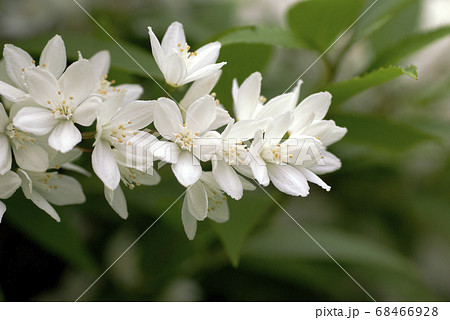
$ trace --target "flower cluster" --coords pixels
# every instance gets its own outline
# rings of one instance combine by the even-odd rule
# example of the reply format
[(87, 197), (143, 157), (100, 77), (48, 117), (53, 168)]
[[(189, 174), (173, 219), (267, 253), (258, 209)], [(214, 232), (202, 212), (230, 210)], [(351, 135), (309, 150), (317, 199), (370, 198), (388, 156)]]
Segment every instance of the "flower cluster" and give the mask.
[[(210, 43), (193, 52), (186, 42), (183, 26), (175, 21), (168, 29), (160, 44), (152, 29), (148, 28), (153, 56), (167, 84), (175, 88), (191, 84), (184, 97), (179, 103), (166, 97), (146, 101), (138, 100), (143, 92), (142, 86), (130, 84), (116, 86), (107, 76), (110, 64), (110, 57), (108, 51), (102, 51), (87, 59), (79, 52), (79, 59), (68, 67), (64, 42), (58, 34), (43, 48), (38, 65), (26, 51), (12, 45), (5, 45), (0, 66), (0, 91), (4, 104), (0, 104), (0, 199), (7, 199), (21, 186), (25, 196), (59, 222), (59, 217), (52, 205), (66, 205), (83, 203), (85, 199), (81, 186), (74, 178), (60, 173), (61, 168), (89, 175), (88, 171), (72, 163), (87, 149), (78, 146), (82, 140), (91, 141), (92, 153), (92, 169), (104, 184), (105, 199), (122, 218), (128, 217), (127, 205), (120, 183), (131, 189), (143, 185), (151, 186), (159, 183), (160, 178), (153, 166), (154, 162), (169, 163), (178, 182), (186, 188), (182, 212), (182, 220), (188, 239), (194, 239), (198, 222), (208, 218), (220, 223), (229, 220), (227, 196), (237, 200), (243, 197), (243, 190), (255, 190), (254, 181), (263, 186), (273, 185), (281, 191), (292, 196), (308, 196), (310, 181), (327, 190), (331, 188), (316, 175), (337, 170), (341, 165), (339, 159), (326, 150), (327, 146), (342, 138), (347, 131), (330, 120), (323, 120), (331, 103), (331, 96), (327, 91), (311, 95), (298, 104), (301, 82), (290, 92), (278, 96), (268, 101), (261, 95), (262, 75), (256, 71), (240, 85), (234, 80), (232, 92), (235, 119), (231, 117), (212, 91), (219, 79), (225, 62), (217, 63), (221, 46), (219, 42)], [(7, 208), (0, 201), (0, 219)]]

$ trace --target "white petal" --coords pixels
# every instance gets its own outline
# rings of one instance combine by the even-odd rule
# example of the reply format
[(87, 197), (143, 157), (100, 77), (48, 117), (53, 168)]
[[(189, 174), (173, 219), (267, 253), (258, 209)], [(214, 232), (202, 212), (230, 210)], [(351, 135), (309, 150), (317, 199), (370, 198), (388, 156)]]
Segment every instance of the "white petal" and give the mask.
[(260, 96), (262, 76), (259, 72), (255, 72), (248, 77), (241, 85), (236, 96), (234, 108), (235, 115), (238, 121), (240, 120), (253, 119), (254, 113), (259, 102)]
[(179, 53), (174, 51), (167, 55), (164, 59), (164, 68), (162, 71), (164, 75), (166, 82), (172, 86), (176, 86), (184, 84), (184, 80), (187, 72), (186, 65), (183, 59)]
[(328, 133), (328, 135), (321, 137), (321, 142), (326, 146), (328, 146), (340, 140), (344, 137), (347, 132), (347, 129), (342, 127), (336, 126), (335, 126), (332, 131)]
[(49, 158), (48, 154), (46, 150), (35, 143), (27, 141), (22, 143), (23, 148), (13, 148), (14, 156), (17, 164), (21, 169), (32, 171), (43, 172), (47, 170), (49, 166)]
[(235, 123), (230, 129), (226, 137), (230, 139), (237, 139), (243, 141), (249, 140), (253, 138), (256, 131), (261, 130), (266, 128), (268, 123), (267, 119), (263, 120), (257, 120), (242, 120)]
[(102, 105), (102, 99), (98, 97), (90, 97), (78, 106), (73, 113), (73, 118), (72, 118), (74, 122), (86, 127), (92, 125), (98, 115), (100, 108)]
[(48, 142), (50, 146), (54, 149), (63, 153), (65, 153), (73, 149), (78, 143), (82, 141), (82, 137), (80, 131), (76, 127), (72, 121), (68, 120), (64, 120), (59, 122), (59, 123), (53, 130), (49, 137)]
[(11, 149), (8, 138), (4, 135), (0, 133), (0, 175), (2, 175), (9, 171), (11, 169), (12, 161), (11, 153)]
[(91, 177), (92, 176), (91, 173), (82, 167), (71, 163), (66, 163), (62, 165), (61, 164), (61, 168), (81, 174), (87, 177)]
[(0, 224), (2, 220), (2, 218), (6, 210), (6, 206), (1, 200), (0, 202)]
[(10, 121), (5, 109), (2, 103), (0, 101), (0, 133), (4, 132), (6, 128)]
[(9, 171), (4, 174), (0, 176), (0, 199), (6, 199), (13, 195), (15, 191), (19, 188), (21, 184), (21, 180), (19, 176), (15, 173), (11, 171)]
[(96, 174), (109, 189), (114, 190), (117, 188), (120, 182), (120, 174), (119, 169), (109, 144), (107, 142), (100, 140), (96, 145), (93, 152), (92, 157), (92, 163), (93, 169)]
[(309, 193), (309, 187), (306, 178), (297, 170), (293, 167), (289, 165), (282, 165), (268, 164), (268, 170), (270, 179), (276, 188), (285, 193), (289, 195), (295, 196), (299, 196), (306, 197)]
[(93, 55), (89, 60), (89, 61), (91, 65), (95, 80), (100, 81), (106, 75), (107, 75), (110, 67), (111, 59), (109, 51), (105, 50), (102, 50)]
[(314, 121), (307, 129), (303, 131), (303, 134), (308, 136), (317, 137), (321, 140), (325, 137), (328, 137), (333, 131), (336, 126), (335, 122), (332, 120), (317, 120), (319, 121)]
[(25, 92), (12, 86), (9, 84), (2, 81), (0, 81), (0, 95), (4, 97), (8, 100), (12, 102), (14, 102), (19, 101), (19, 100), (24, 98), (26, 94)]
[(307, 180), (311, 182), (316, 184), (324, 189), (324, 190), (329, 191), (330, 191), (331, 187), (327, 185), (324, 181), (315, 174), (309, 170), (304, 168), (298, 168), (299, 171), (304, 175)]
[(188, 187), (194, 184), (201, 176), (202, 172), (202, 168), (198, 160), (191, 153), (186, 151), (182, 151), (179, 155), (177, 163), (172, 164), (172, 169), (176, 177), (181, 185)]
[(217, 83), (217, 82), (221, 75), (222, 71), (218, 71), (211, 76), (203, 78), (194, 82), (186, 93), (180, 104), (186, 111), (191, 104), (192, 104), (198, 99), (210, 93)]
[(124, 194), (120, 186), (118, 186), (115, 190), (111, 190), (105, 186), (104, 191), (105, 197), (109, 204), (118, 215), (123, 219), (127, 219), (128, 217), (128, 212), (126, 199)]
[(153, 122), (154, 113), (158, 106), (158, 102), (153, 100), (147, 101), (134, 101), (128, 104), (121, 108), (111, 121), (111, 123), (121, 123), (129, 130), (138, 130), (146, 127)]
[(208, 198), (205, 187), (201, 181), (194, 184), (187, 190), (186, 195), (189, 212), (198, 220), (200, 221), (204, 220), (207, 216), (208, 210), (207, 212), (208, 206)]
[(60, 85), (63, 91), (66, 98), (73, 97), (72, 102), (73, 106), (78, 106), (82, 102), (92, 93), (94, 89), (95, 83), (94, 75), (90, 64), (88, 60), (84, 59), (77, 61), (68, 67), (64, 73), (59, 80)]
[(179, 51), (178, 44), (180, 44), (183, 48), (186, 43), (185, 33), (184, 32), (182, 24), (178, 22), (173, 22), (168, 28), (162, 40), (161, 44), (163, 52), (167, 55), (170, 52), (174, 49), (178, 49)]
[(227, 200), (220, 198), (220, 200), (218, 198), (218, 202), (219, 201), (223, 202), (218, 204), (214, 202), (214, 210), (210, 210), (208, 213), (208, 218), (209, 218), (218, 223), (223, 223), (228, 221), (230, 216), (229, 211)]
[(213, 171), (214, 177), (216, 181), (223, 191), (224, 191), (234, 199), (239, 200), (243, 195), (243, 187), (241, 182), (237, 174), (232, 167), (228, 165), (225, 161), (221, 160), (217, 160), (212, 162), (213, 166)]
[(58, 214), (55, 210), (45, 198), (38, 192), (34, 191), (31, 196), (30, 200), (38, 207), (44, 211), (48, 214), (54, 219), (58, 222), (60, 222), (60, 218)]
[(197, 50), (196, 51), (197, 54), (190, 57), (187, 62), (188, 71), (188, 75), (189, 75), (202, 68), (206, 66), (211, 64), (215, 64), (219, 55), (221, 44), (218, 42), (212, 42), (214, 43), (209, 43)]
[(180, 132), (181, 132), (183, 122), (181, 114), (179, 108), (175, 102), (167, 98), (158, 98), (158, 106), (154, 115), (154, 124), (158, 132), (165, 138), (170, 139)]
[(49, 40), (42, 52), (39, 60), (40, 66), (44, 68), (53, 74), (58, 79), (64, 71), (66, 67), (67, 59), (65, 45), (60, 35), (56, 35), (50, 40)]
[(23, 69), (26, 70), (26, 69), (34, 66), (32, 57), (25, 51), (20, 48), (10, 44), (6, 44), (4, 47), (3, 54), (6, 64), (6, 70), (9, 77), (14, 84), (21, 90), (26, 91), (27, 89), (24, 83), (23, 73)]
[(186, 76), (185, 76), (184, 80), (180, 83), (180, 85), (184, 84), (204, 78), (209, 77), (217, 72), (225, 65), (226, 65), (226, 62), (223, 62), (215, 64), (210, 64), (199, 69)]
[(18, 169), (18, 174), (21, 180), (21, 187), (25, 197), (28, 199), (31, 199), (32, 194), (33, 190), (33, 184), (31, 179), (27, 172), (21, 169)]
[(121, 90), (125, 90), (125, 96), (122, 105), (125, 105), (140, 98), (143, 94), (144, 90), (142, 86), (137, 84), (124, 84), (116, 86), (116, 89)]
[(328, 111), (330, 104), (331, 106), (331, 101), (332, 97), (330, 93), (326, 92), (321, 92), (309, 96), (302, 101), (297, 108), (299, 109), (299, 112), (306, 114), (313, 113), (315, 116), (314, 120), (322, 120)]
[(239, 176), (239, 178), (243, 187), (244, 190), (254, 191), (256, 188), (256, 186), (249, 181), (243, 177)]
[(289, 93), (283, 94), (272, 99), (263, 106), (256, 116), (257, 119), (274, 118), (283, 113), (293, 111), (295, 107), (295, 103), (293, 103), (294, 98), (295, 94), (293, 92)]
[(287, 131), (291, 125), (293, 118), (292, 112), (285, 112), (285, 113), (272, 120), (267, 127), (265, 133), (265, 138), (271, 145), (275, 145), (282, 140)]
[(150, 39), (152, 52), (154, 59), (162, 73), (164, 69), (164, 57), (165, 55), (159, 42), (151, 27), (148, 27), (148, 31)]
[(38, 68), (33, 68), (25, 72), (26, 77), (26, 81), (30, 95), (36, 102), (42, 106), (46, 107), (51, 108), (50, 104), (47, 102), (50, 101), (52, 105), (56, 105), (62, 101), (62, 97), (58, 93), (61, 89), (56, 78), (55, 79), (54, 75), (44, 69)]
[(189, 240), (194, 240), (197, 229), (197, 221), (194, 217), (189, 211), (188, 204), (187, 196), (186, 195), (183, 202), (182, 213), (182, 220), (185, 232)]
[(317, 166), (308, 167), (308, 169), (317, 174), (323, 174), (333, 172), (341, 168), (342, 165), (340, 159), (331, 153), (327, 151), (321, 151), (321, 152), (323, 156), (324, 164), (322, 165), (315, 165)]
[(34, 134), (39, 136), (48, 134), (59, 122), (55, 119), (50, 110), (44, 108), (36, 107), (25, 107), (20, 109), (14, 118), (13, 123), (15, 127), (22, 131)]
[(39, 188), (39, 193), (48, 201), (53, 204), (60, 206), (68, 205), (81, 204), (87, 201), (83, 192), (81, 184), (77, 180), (72, 177), (65, 175), (55, 174), (48, 180), (48, 184), (54, 186), (51, 188), (46, 186), (44, 189)]
[(230, 116), (227, 110), (224, 109), (220, 107), (216, 107), (216, 117), (215, 119), (208, 129), (209, 130), (215, 130), (223, 126), (227, 125), (232, 118)]
[(152, 174), (141, 174), (139, 173), (137, 174), (139, 183), (142, 185), (149, 186), (153, 186), (158, 184), (161, 180), (161, 178), (159, 174), (154, 170), (153, 170)]
[(201, 98), (194, 102), (189, 108), (186, 114), (186, 122), (187, 128), (191, 130), (196, 133), (202, 133), (208, 129), (216, 117), (216, 113), (217, 114), (215, 101), (213, 97), (208, 95)]
[(102, 126), (105, 125), (110, 122), (110, 120), (114, 117), (121, 105), (125, 95), (125, 92), (121, 92), (110, 96), (105, 100), (100, 108), (99, 115), (97, 121), (98, 125)]

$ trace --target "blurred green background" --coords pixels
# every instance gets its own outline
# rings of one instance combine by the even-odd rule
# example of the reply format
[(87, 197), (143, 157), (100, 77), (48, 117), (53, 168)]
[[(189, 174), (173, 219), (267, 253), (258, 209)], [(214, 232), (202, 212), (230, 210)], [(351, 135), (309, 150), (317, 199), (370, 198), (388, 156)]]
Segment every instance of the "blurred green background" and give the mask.
[[(314, 92), (328, 89), (335, 97), (327, 117), (350, 129), (347, 136), (329, 149), (343, 161), (342, 170), (322, 177), (333, 188), (329, 194), (313, 184), (308, 198), (288, 198), (271, 187), (266, 190), (378, 301), (430, 300), (445, 301), (450, 299), (450, 66), (448, 52), (450, 48), (450, 4), (444, 0), (380, 0), (303, 76), (302, 99)], [(181, 201), (177, 202), (80, 301), (369, 301), (369, 297), (261, 190), (246, 193), (240, 202), (229, 200), (231, 220), (222, 226), (207, 220), (201, 224), (194, 242), (186, 239), (181, 222)], [(146, 26), (152, 26), (160, 39), (171, 21), (183, 22), (190, 45), (195, 48), (215, 39), (224, 43), (219, 61), (229, 61), (215, 91), (223, 104), (231, 111), (231, 80), (236, 76), (240, 82), (255, 70), (263, 73), (263, 93), (268, 99), (284, 92), (373, 1), (353, 0), (312, 0), (307, 2), (262, 0), (241, 1), (213, 0), (113, 0), (77, 1), (160, 82), (162, 78), (151, 56)], [(0, 299), (7, 301), (74, 301), (184, 190), (173, 179), (169, 166), (161, 168), (162, 183), (155, 187), (142, 187), (126, 193), (131, 216), (124, 222), (107, 205), (99, 179), (74, 175), (82, 182), (88, 201), (82, 206), (57, 208), (63, 221), (59, 224), (24, 199), (20, 191), (6, 202), (8, 209), (0, 226)], [(36, 58), (48, 40), (56, 33), (63, 35), (70, 61), (76, 59), (78, 49), (87, 57), (100, 50), (110, 49), (113, 60), (109, 78), (121, 83), (141, 83), (145, 89), (144, 99), (156, 99), (164, 94), (72, 0), (1, 0), (0, 5), (0, 42), (19, 45)], [(79, 163), (89, 168), (89, 153)], [(181, 90), (174, 93), (176, 98), (184, 96)]]

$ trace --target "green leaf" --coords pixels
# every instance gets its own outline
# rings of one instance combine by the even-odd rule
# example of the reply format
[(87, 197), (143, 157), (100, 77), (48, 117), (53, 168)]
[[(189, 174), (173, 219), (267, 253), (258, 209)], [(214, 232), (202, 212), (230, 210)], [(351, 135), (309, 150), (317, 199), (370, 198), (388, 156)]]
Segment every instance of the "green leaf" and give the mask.
[(250, 74), (256, 71), (262, 72), (269, 61), (273, 50), (272, 46), (257, 44), (245, 44), (234, 44), (226, 45), (222, 47), (218, 61), (226, 61), (227, 65), (223, 67), (223, 72), (218, 84), (214, 90), (217, 94), (218, 99), (223, 103), (225, 107), (231, 110), (232, 102), (231, 91), (233, 78), (237, 78), (240, 83), (244, 81)]
[(417, 67), (411, 66), (405, 68), (393, 66), (390, 67), (382, 68), (355, 78), (345, 81), (329, 85), (329, 86), (324, 89), (328, 91), (333, 95), (333, 103), (338, 104), (343, 102), (363, 91), (386, 82), (402, 75), (407, 75), (416, 80), (418, 79)]
[[(385, 23), (372, 34), (368, 38), (372, 48), (373, 52), (378, 53), (393, 45), (412, 34), (417, 32), (420, 21), (422, 10), (422, 1), (410, 1), (403, 6)], [(394, 0), (396, 3), (402, 0)]]
[(236, 28), (226, 31), (220, 35), (216, 36), (223, 46), (240, 43), (255, 44), (261, 44), (291, 48), (309, 48), (307, 44), (297, 39), (291, 31), (275, 27), (248, 26), (250, 27), (246, 27)]
[(377, 55), (374, 61), (369, 68), (369, 70), (375, 69), (384, 65), (387, 65), (398, 62), (401, 59), (425, 47), (433, 42), (442, 38), (443, 37), (450, 35), (450, 26), (445, 26), (435, 30), (419, 33), (409, 37), (384, 50), (384, 51)]
[[(70, 218), (62, 214), (60, 223), (56, 222), (43, 211), (35, 207), (30, 201), (22, 199), (19, 202), (16, 194), (12, 200), (16, 200), (8, 203), (8, 210), (5, 216), (6, 222), (11, 224), (16, 228), (45, 249), (66, 261), (74, 267), (80, 269), (89, 274), (94, 274), (99, 270), (94, 258), (84, 245), (80, 236), (73, 228), (67, 218)], [(80, 213), (68, 207), (64, 208), (58, 207), (57, 210), (60, 214), (64, 211), (70, 211), (75, 214)]]
[[(416, 2), (418, 2), (421, 0), (378, 0), (375, 4), (373, 0), (366, 1), (366, 6), (364, 10), (368, 9), (366, 13), (362, 16), (356, 27), (355, 35), (354, 39), (359, 39), (367, 37), (377, 31), (384, 26), (403, 10), (410, 5)], [(369, 10), (369, 6), (371, 6)]]
[[(242, 259), (242, 268), (250, 268), (254, 272), (262, 273), (292, 283), (299, 283), (304, 287), (305, 285), (337, 298), (341, 297), (343, 290), (354, 299), (368, 299), (365, 295), (328, 255), (299, 228), (295, 224), (289, 225), (280, 224), (271, 227), (254, 236), (248, 240), (245, 246)], [(392, 249), (362, 236), (324, 227), (307, 227), (308, 231), (320, 245), (362, 285), (373, 295), (389, 286), (389, 293), (404, 297), (407, 296), (411, 298), (425, 297), (429, 298), (434, 295), (427, 290), (423, 281), (420, 277), (418, 266)]]
[(293, 6), (288, 12), (288, 22), (291, 29), (301, 42), (306, 43), (313, 48), (321, 52), (328, 48), (339, 35), (353, 23), (357, 19), (362, 7), (363, 2), (360, 0), (311, 0), (301, 2)]
[(248, 192), (241, 200), (237, 201), (229, 200), (230, 220), (223, 224), (211, 223), (214, 229), (217, 233), (224, 246), (233, 266), (238, 267), (242, 249), (246, 240), (250, 233), (258, 222), (264, 215), (274, 202), (259, 190), (258, 191)]
[[(107, 41), (95, 38), (88, 34), (61, 33), (61, 35), (65, 43), (67, 54), (69, 60), (78, 60), (78, 51), (80, 51), (85, 58), (89, 58), (98, 51), (107, 50), (111, 53), (111, 66), (120, 70), (126, 71), (139, 76), (148, 77), (147, 73), (158, 79), (162, 79), (162, 76), (154, 61), (149, 44), (147, 50), (141, 48), (118, 39), (116, 40), (124, 49), (123, 51), (113, 40)], [(54, 35), (45, 35), (32, 38), (17, 44), (25, 50), (33, 54), (36, 60), (38, 60), (38, 56), (47, 42)], [(143, 67), (141, 69), (136, 62), (137, 62)], [(130, 57), (124, 51), (129, 53)]]
[(396, 152), (403, 151), (415, 146), (419, 143), (430, 140), (437, 140), (436, 136), (424, 132), (419, 129), (404, 123), (397, 122), (393, 120), (387, 119), (373, 115), (340, 114), (333, 117), (337, 124), (347, 128), (348, 132), (343, 141), (360, 145), (369, 146), (374, 148)]

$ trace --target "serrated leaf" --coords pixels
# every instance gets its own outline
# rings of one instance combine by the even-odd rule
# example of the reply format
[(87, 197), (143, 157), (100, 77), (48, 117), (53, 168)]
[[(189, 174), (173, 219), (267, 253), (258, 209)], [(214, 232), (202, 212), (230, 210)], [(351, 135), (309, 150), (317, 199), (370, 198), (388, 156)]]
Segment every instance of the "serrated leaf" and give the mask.
[(213, 228), (217, 233), (233, 266), (238, 267), (242, 249), (247, 238), (257, 223), (264, 215), (273, 203), (272, 200), (260, 191), (247, 192), (244, 197), (238, 201), (229, 200), (230, 220), (222, 224), (212, 223)]
[(401, 59), (421, 49), (435, 41), (440, 39), (446, 36), (450, 35), (450, 26), (446, 26), (430, 31), (418, 33), (405, 39), (386, 49), (384, 51), (377, 55), (375, 59), (369, 68), (370, 71), (384, 65), (387, 65), (398, 62)]
[(347, 128), (348, 132), (343, 141), (344, 142), (367, 146), (374, 148), (397, 152), (403, 151), (415, 146), (423, 141), (436, 140), (436, 136), (424, 132), (419, 129), (405, 123), (398, 122), (373, 115), (347, 114), (340, 114), (333, 117), (337, 124)]
[(363, 1), (359, 0), (310, 0), (297, 3), (288, 12), (288, 22), (291, 29), (298, 39), (315, 49), (321, 52), (327, 49), (339, 35), (357, 19), (362, 7)]
[[(28, 200), (8, 202), (8, 210), (5, 216), (5, 220), (45, 249), (61, 258), (76, 268), (78, 268), (89, 274), (93, 274), (99, 270), (94, 258), (83, 244), (83, 241), (64, 216), (62, 214), (62, 221), (58, 224), (44, 212), (37, 208)], [(15, 195), (13, 200), (16, 200), (19, 195)], [(62, 208), (57, 208), (58, 211), (63, 211)]]
[(374, 71), (352, 79), (327, 86), (325, 90), (329, 91), (333, 96), (333, 103), (338, 104), (343, 102), (363, 91), (386, 82), (402, 75), (407, 75), (416, 80), (418, 79), (417, 67), (411, 66), (404, 68), (400, 67), (390, 66), (391, 67), (381, 68)]
[(226, 31), (216, 39), (224, 46), (240, 43), (261, 44), (291, 48), (309, 48), (307, 44), (302, 42), (295, 37), (292, 31), (275, 27), (247, 26), (249, 27), (236, 28)]

